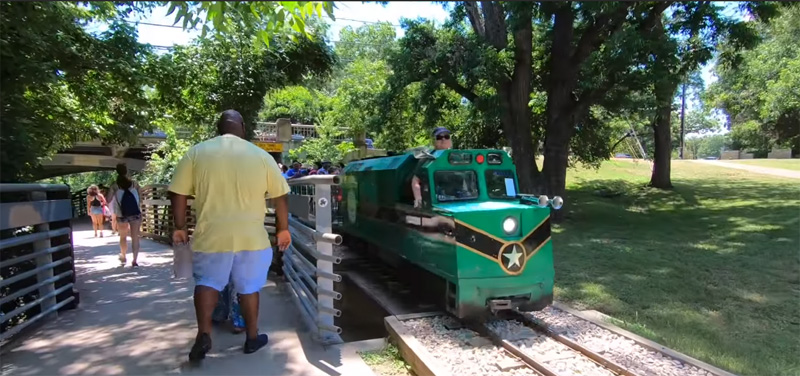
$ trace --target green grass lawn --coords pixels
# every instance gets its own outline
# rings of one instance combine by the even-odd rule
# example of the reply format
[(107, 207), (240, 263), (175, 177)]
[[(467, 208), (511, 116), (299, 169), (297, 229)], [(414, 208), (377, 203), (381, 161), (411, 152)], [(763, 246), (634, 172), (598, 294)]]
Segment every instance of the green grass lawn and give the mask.
[(750, 160), (725, 160), (722, 162), (728, 162), (751, 165), (756, 166), (787, 169), (789, 170), (800, 171), (800, 159), (754, 159)]
[(681, 161), (673, 161), (673, 191), (646, 188), (650, 173), (649, 164), (626, 161), (608, 161), (599, 170), (572, 168), (568, 173), (567, 219), (554, 228), (556, 298), (584, 309), (595, 309), (625, 321), (628, 329), (662, 344), (719, 367), (741, 375), (799, 375), (800, 369), (800, 184), (794, 180)]
[(361, 352), (360, 355), (364, 361), (373, 371), (378, 376), (412, 376), (414, 375), (409, 366), (404, 360), (397, 347), (393, 344), (389, 344), (380, 351), (375, 351)]

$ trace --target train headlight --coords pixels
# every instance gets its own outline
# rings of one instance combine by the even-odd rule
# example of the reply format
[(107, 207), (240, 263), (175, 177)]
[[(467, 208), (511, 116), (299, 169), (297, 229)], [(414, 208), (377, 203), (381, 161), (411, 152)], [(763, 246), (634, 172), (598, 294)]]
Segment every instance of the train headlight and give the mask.
[(548, 196), (546, 195), (540, 195), (538, 199), (538, 206), (541, 207), (545, 207), (548, 205), (549, 201)]
[(507, 217), (503, 222), (503, 230), (504, 230), (506, 234), (511, 235), (515, 233), (517, 231), (518, 227), (518, 220), (513, 217)]
[(553, 209), (558, 210), (563, 206), (563, 199), (559, 196), (554, 196), (554, 197), (551, 201), (551, 205)]

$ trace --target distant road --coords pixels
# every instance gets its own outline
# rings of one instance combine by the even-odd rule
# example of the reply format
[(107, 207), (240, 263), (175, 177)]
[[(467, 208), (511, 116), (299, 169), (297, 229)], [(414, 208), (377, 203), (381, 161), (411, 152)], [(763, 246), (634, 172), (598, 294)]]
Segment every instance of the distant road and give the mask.
[(696, 163), (702, 163), (724, 167), (745, 170), (756, 173), (771, 175), (789, 178), (800, 179), (800, 171), (794, 171), (786, 169), (764, 167), (752, 165), (740, 164), (727, 162), (716, 160), (689, 160)]

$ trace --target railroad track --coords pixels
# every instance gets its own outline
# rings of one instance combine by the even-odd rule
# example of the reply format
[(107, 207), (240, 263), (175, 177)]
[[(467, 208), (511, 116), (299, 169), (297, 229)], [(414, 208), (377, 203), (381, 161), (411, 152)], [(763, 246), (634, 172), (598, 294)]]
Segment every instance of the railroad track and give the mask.
[(693, 365), (637, 345), (633, 340), (619, 336), (573, 315), (553, 308), (548, 308), (542, 312), (514, 313), (504, 320), (496, 320), (483, 324), (462, 324), (452, 317), (439, 313), (424, 317), (386, 319), (391, 334), (400, 346), (404, 356), (418, 375), (489, 376), (520, 376), (535, 375), (558, 376), (578, 375), (671, 376), (731, 376), (726, 372), (711, 367), (715, 372)]
[[(561, 376), (569, 374), (582, 373), (587, 369), (595, 368), (591, 374), (614, 374), (624, 376), (638, 376), (615, 362), (606, 358), (574, 341), (550, 329), (547, 325), (521, 313), (512, 313), (513, 317), (505, 321), (496, 321), (485, 325), (487, 333), (494, 343), (504, 348), (539, 373), (545, 376)], [(507, 331), (509, 326), (518, 326), (514, 329), (529, 328), (533, 330), (530, 337), (516, 340), (504, 339), (503, 331)], [(537, 356), (536, 348), (548, 343), (550, 350), (555, 350), (557, 355), (548, 357), (544, 356)]]

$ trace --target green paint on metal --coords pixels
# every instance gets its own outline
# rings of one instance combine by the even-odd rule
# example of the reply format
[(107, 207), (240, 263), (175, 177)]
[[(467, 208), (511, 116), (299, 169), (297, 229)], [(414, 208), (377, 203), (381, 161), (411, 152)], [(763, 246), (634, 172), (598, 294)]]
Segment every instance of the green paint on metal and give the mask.
[[(419, 160), (412, 153), (351, 162), (343, 172), (343, 200), (339, 209), (343, 211), (343, 230), (347, 236), (357, 237), (375, 245), (381, 250), (403, 258), (450, 282), (456, 298), (451, 310), (461, 316), (485, 309), (489, 300), (515, 298), (526, 307), (541, 307), (552, 302), (554, 272), (549, 217), (550, 209), (524, 204), (519, 200), (516, 170), (510, 157), (503, 150), (445, 150), (433, 152)], [(423, 208), (414, 209), (411, 182), (414, 175), (419, 176), (423, 187)]]

